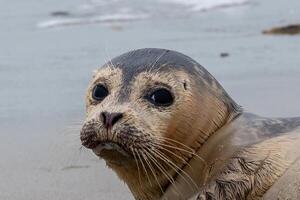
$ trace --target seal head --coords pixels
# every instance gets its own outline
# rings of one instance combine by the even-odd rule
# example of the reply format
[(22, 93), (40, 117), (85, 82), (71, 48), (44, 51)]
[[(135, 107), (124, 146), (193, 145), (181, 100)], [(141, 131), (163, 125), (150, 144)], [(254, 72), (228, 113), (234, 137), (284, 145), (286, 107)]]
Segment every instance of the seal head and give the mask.
[(149, 48), (131, 51), (115, 58), (105, 64), (95, 72), (87, 91), (86, 100), (86, 119), (81, 131), (81, 140), (83, 145), (105, 160), (108, 166), (114, 170), (120, 178), (126, 182), (136, 199), (156, 199), (160, 198), (169, 185), (173, 183), (196, 152), (214, 132), (237, 116), (241, 112), (241, 108), (232, 100), (222, 87), (210, 73), (194, 60), (187, 56), (171, 50)]

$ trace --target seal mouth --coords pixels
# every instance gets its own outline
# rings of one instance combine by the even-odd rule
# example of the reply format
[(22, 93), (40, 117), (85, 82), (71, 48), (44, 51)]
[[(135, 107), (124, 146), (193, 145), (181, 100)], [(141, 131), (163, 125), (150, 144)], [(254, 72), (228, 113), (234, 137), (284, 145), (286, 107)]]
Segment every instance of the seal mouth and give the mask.
[(131, 157), (131, 154), (120, 144), (115, 142), (109, 141), (104, 141), (106, 142), (101, 142), (97, 145), (92, 150), (97, 156), (106, 158), (106, 155), (115, 154), (115, 153), (120, 154), (125, 157)]

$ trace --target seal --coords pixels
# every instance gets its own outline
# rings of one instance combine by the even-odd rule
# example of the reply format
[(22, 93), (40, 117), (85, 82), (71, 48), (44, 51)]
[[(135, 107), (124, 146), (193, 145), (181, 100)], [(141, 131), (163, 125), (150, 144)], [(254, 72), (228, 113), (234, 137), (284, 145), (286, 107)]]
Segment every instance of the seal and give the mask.
[(140, 200), (161, 199), (270, 199), (281, 195), (285, 199), (291, 196), (290, 191), (294, 191), (293, 196), (299, 198), (300, 194), (300, 175), (300, 152), (298, 148), (300, 144), (300, 118), (279, 118), (269, 119), (245, 112), (226, 92), (214, 77), (203, 67), (191, 58), (178, 52), (164, 49), (147, 48), (131, 51), (112, 59), (95, 72), (87, 90), (86, 99), (86, 119), (81, 129), (80, 138), (83, 146), (92, 150), (99, 157), (104, 159), (108, 167), (115, 171), (119, 178), (125, 182), (135, 198)]

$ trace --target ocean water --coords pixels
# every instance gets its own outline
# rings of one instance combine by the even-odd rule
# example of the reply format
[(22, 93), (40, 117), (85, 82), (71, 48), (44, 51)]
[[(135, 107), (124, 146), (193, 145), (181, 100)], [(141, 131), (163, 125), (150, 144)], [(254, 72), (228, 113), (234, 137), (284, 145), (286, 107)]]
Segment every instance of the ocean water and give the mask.
[[(191, 56), (210, 71), (220, 82), (232, 97), (248, 111), (265, 116), (285, 117), (290, 116), (300, 116), (299, 100), (300, 96), (300, 36), (269, 36), (260, 34), (262, 30), (275, 26), (300, 22), (299, 0), (282, 1), (266, 0), (222, 0), (188, 1), (170, 0), (150, 1), (92, 0), (36, 1), (32, 0), (22, 1), (0, 1), (0, 138), (0, 199), (14, 200), (31, 199), (72, 199), (76, 200), (89, 199), (133, 199), (127, 188), (105, 164), (102, 160), (98, 160), (90, 151), (80, 148), (79, 133), (81, 123), (84, 119), (84, 99), (85, 91), (93, 70), (100, 66), (107, 60), (129, 50), (146, 47), (158, 47), (176, 50)], [(222, 52), (230, 53), (228, 57), (219, 57)]]
[(53, 17), (38, 24), (39, 27), (53, 27), (73, 25), (78, 25), (96, 23), (104, 23), (133, 21), (155, 19), (159, 20), (162, 18), (167, 18), (192, 15), (196, 12), (205, 11), (220, 8), (243, 5), (247, 3), (247, 0), (175, 0), (102, 0), (90, 0), (82, 3), (73, 8), (69, 8), (52, 12)]

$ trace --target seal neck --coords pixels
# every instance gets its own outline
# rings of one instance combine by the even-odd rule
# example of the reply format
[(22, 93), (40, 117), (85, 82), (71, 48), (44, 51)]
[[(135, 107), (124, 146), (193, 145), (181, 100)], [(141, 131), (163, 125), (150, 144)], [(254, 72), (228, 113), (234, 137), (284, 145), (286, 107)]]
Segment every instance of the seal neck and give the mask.
[[(223, 165), (226, 161), (239, 147), (232, 144), (232, 141), (235, 136), (235, 134), (240, 127), (238, 122), (240, 117), (243, 114), (241, 113), (231, 113), (225, 121), (223, 125), (219, 128), (212, 132), (210, 137), (198, 148), (195, 154), (182, 169), (185, 171), (185, 178), (178, 176), (175, 184), (171, 184), (161, 198), (162, 199), (188, 199), (192, 197), (192, 195), (197, 193), (201, 187), (207, 183), (214, 175), (217, 171), (221, 169)], [(188, 184), (186, 180), (187, 177), (191, 177), (193, 182), (194, 183)], [(192, 184), (197, 186), (195, 187), (191, 186)]]

